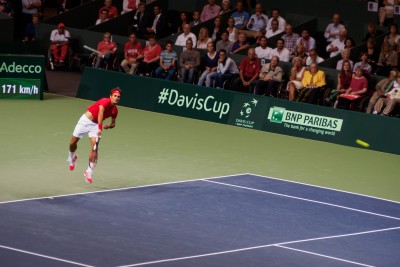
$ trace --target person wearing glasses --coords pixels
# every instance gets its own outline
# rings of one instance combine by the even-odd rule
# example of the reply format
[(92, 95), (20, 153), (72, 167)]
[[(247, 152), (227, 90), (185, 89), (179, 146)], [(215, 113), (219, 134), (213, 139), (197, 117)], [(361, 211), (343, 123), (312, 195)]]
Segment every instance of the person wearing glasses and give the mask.
[(107, 9), (103, 9), (100, 14), (98, 19), (96, 21), (95, 25), (97, 25), (101, 23), (105, 22), (109, 20), (108, 17), (108, 15), (109, 11)]
[(111, 61), (114, 56), (117, 49), (116, 45), (115, 43), (111, 41), (111, 34), (108, 32), (106, 32), (103, 37), (103, 40), (98, 43), (97, 50), (100, 52), (97, 55), (95, 64), (94, 68), (100, 68), (101, 65), (105, 65), (107, 66)]

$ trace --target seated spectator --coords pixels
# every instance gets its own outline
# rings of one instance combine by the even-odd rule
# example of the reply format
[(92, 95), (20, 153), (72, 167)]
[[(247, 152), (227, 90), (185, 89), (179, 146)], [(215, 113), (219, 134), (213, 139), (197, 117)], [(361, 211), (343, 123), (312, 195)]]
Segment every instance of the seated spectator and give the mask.
[(195, 26), (196, 26), (202, 22), (200, 19), (200, 12), (196, 10), (193, 13), (192, 18), (194, 19), (190, 22), (190, 26), (193, 28)]
[(187, 47), (187, 40), (190, 38), (192, 41), (194, 47), (196, 47), (197, 41), (197, 39), (195, 35), (191, 32), (191, 28), (189, 24), (185, 24), (183, 27), (183, 33), (179, 35), (175, 42), (175, 46), (178, 46)]
[(151, 74), (159, 65), (160, 53), (161, 55), (162, 50), (161, 46), (157, 43), (156, 38), (155, 36), (150, 36), (148, 39), (148, 43), (142, 52), (143, 56), (143, 58), (142, 62), (138, 65), (137, 69), (137, 73), (142, 76), (151, 76)]
[(231, 16), (234, 20), (234, 27), (239, 30), (245, 30), (249, 21), (250, 17), (248, 13), (244, 10), (243, 2), (240, 0), (238, 0), (236, 4), (236, 11), (233, 12)]
[(387, 24), (392, 22), (393, 21), (394, 13), (394, 8), (395, 0), (383, 0), (383, 2), (381, 6), (379, 7), (378, 11), (379, 25), (382, 26), (387, 25)]
[(345, 42), (345, 46), (343, 47), (350, 49), (354, 48), (356, 45), (354, 39), (350, 37), (346, 37)]
[(344, 25), (340, 23), (341, 17), (340, 19), (340, 14), (336, 13), (333, 15), (332, 22), (333, 23), (328, 24), (324, 33), (324, 37), (325, 37), (327, 42), (330, 43), (332, 42), (339, 37), (339, 34), (340, 30), (345, 28), (345, 26)]
[[(173, 43), (171, 40), (167, 40), (169, 41), (166, 41), (166, 48), (165, 50), (161, 52), (159, 66), (155, 71), (155, 76), (158, 78), (167, 80), (171, 80), (176, 70), (176, 66), (177, 62), (178, 59), (177, 54), (173, 49)], [(166, 73), (167, 75), (165, 76), (162, 74)]]
[(153, 35), (157, 35), (158, 38), (163, 38), (166, 34), (167, 24), (167, 20), (166, 16), (162, 11), (162, 10), (158, 5), (154, 5), (153, 8), (153, 15), (152, 19), (149, 20), (149, 26), (146, 28), (147, 34)]
[(368, 63), (371, 65), (372, 69), (372, 73), (374, 73), (375, 75), (377, 68), (377, 63), (379, 59), (379, 57), (380, 51), (376, 48), (375, 44), (375, 40), (373, 38), (369, 38), (367, 41), (367, 51)]
[(210, 85), (212, 80), (215, 79), (215, 84), (216, 88), (223, 88), (223, 85), (225, 81), (231, 78), (231, 77), (239, 72), (238, 68), (234, 60), (233, 60), (227, 56), (227, 52), (225, 50), (221, 49), (218, 53), (219, 55), (217, 71), (207, 76), (206, 83)]
[[(214, 19), (214, 26), (212, 30), (210, 31), (211, 33), (211, 37), (212, 41), (216, 44), (217, 41), (221, 40), (221, 34), (223, 30), (221, 27), (221, 16), (220, 18), (219, 16)], [(228, 34), (229, 36), (229, 33)]]
[(140, 3), (140, 0), (123, 0), (122, 9), (121, 15), (135, 10), (137, 9)]
[(277, 19), (273, 19), (271, 22), (271, 28), (266, 31), (266, 35), (264, 35), (268, 38), (272, 38), (271, 37), (279, 34), (283, 32), (279, 29), (279, 21)]
[[(20, 27), (22, 27), (18, 30), (22, 31), (18, 34), (23, 34), (25, 30), (27, 25), (32, 21), (32, 15), (34, 14), (38, 14), (40, 19), (43, 16), (42, 11), (42, 1), (40, 0), (22, 0), (22, 18), (20, 18)], [(17, 3), (17, 1), (14, 2)], [(5, 8), (5, 6), (2, 7)]]
[(51, 32), (50, 38), (51, 44), (50, 48), (54, 59), (54, 65), (57, 65), (64, 66), (65, 60), (67, 56), (69, 48), (69, 40), (71, 36), (68, 30), (65, 29), (65, 27), (64, 23), (59, 23), (56, 29)]
[(268, 22), (266, 30), (267, 30), (272, 28), (272, 20), (277, 19), (279, 23), (279, 29), (281, 32), (285, 31), (286, 23), (285, 19), (283, 19), (280, 15), (280, 10), (277, 8), (273, 8), (271, 12), (271, 17)]
[(235, 22), (233, 18), (231, 16), (228, 20), (228, 25), (227, 30), (229, 34), (229, 40), (233, 43), (237, 41), (238, 37), (238, 32), (239, 32), (237, 28), (235, 28), (234, 24)]
[(267, 44), (268, 40), (267, 37), (264, 36), (260, 38), (260, 45), (254, 49), (257, 56), (257, 58), (261, 60), (261, 63), (262, 67), (265, 63), (265, 60), (270, 59), (271, 59), (272, 48), (268, 47)]
[(389, 27), (389, 34), (385, 36), (384, 41), (383, 43), (387, 43), (391, 45), (394, 51), (397, 53), (400, 51), (399, 46), (400, 48), (400, 36), (398, 33), (398, 28), (396, 24), (391, 24)]
[(207, 44), (210, 42), (212, 42), (212, 40), (209, 36), (208, 29), (206, 27), (202, 27), (199, 32), (197, 44), (196, 48), (197, 47), (199, 49), (207, 49)]
[(284, 47), (284, 42), (281, 38), (277, 40), (277, 47), (271, 51), (271, 59), (273, 56), (277, 56), (279, 59), (279, 61), (285, 62), (289, 62), (290, 60), (290, 54), (289, 50)]
[(305, 65), (307, 58), (307, 54), (305, 53), (305, 49), (303, 45), (301, 43), (297, 45), (296, 46), (295, 51), (291, 57), (291, 59), (295, 57), (297, 57), (301, 59), (302, 61), (302, 65)]
[(219, 51), (222, 49), (224, 49), (226, 51), (231, 51), (233, 44), (234, 43), (229, 40), (229, 35), (228, 31), (225, 31), (221, 33), (221, 40), (217, 42), (216, 46), (216, 50)]
[(57, 13), (60, 14), (68, 11), (73, 8), (78, 6), (81, 5), (81, 0), (59, 0), (57, 4)]
[(190, 83), (192, 84), (194, 80), (194, 75), (200, 66), (201, 60), (200, 54), (197, 50), (193, 49), (193, 45), (194, 43), (191, 39), (187, 39), (186, 42), (186, 50), (181, 53), (179, 62), (180, 68), (180, 76), (182, 80), (182, 82), (186, 83)]
[(104, 6), (100, 8), (98, 13), (99, 18), (100, 18), (102, 11), (106, 9), (107, 11), (108, 9), (108, 19), (111, 19), (117, 17), (119, 13), (118, 14), (118, 10), (114, 5), (113, 7), (112, 3), (113, 5), (112, 0), (104, 0)]
[(7, 15), (8, 16), (13, 16), (13, 11), (12, 4), (7, 0), (1, 0), (0, 3), (0, 12), (1, 12)]
[(309, 69), (305, 71), (302, 81), (303, 89), (301, 89), (297, 97), (296, 101), (306, 102), (313, 104), (317, 104), (321, 92), (321, 88), (327, 85), (326, 84), (325, 73), (321, 70), (319, 70), (317, 64), (312, 63), (309, 68)]
[(261, 28), (262, 29), (265, 29), (267, 25), (269, 19), (267, 15), (265, 13), (264, 15), (263, 7), (261, 3), (257, 3), (255, 6), (255, 14), (252, 15), (248, 24), (247, 25), (247, 29), (254, 32), (259, 32)]
[(309, 31), (308, 29), (303, 29), (301, 35), (301, 37), (297, 39), (296, 44), (296, 45), (301, 43), (304, 46), (306, 54), (309, 55), (310, 50), (316, 48), (316, 42), (314, 38), (310, 36)]
[(101, 52), (97, 54), (96, 60), (94, 68), (100, 68), (102, 64), (103, 65), (107, 65), (110, 63), (114, 56), (117, 49), (116, 45), (115, 43), (111, 41), (111, 35), (109, 32), (105, 32), (107, 33), (104, 33), (103, 40), (98, 43), (97, 47), (97, 51)]
[(371, 74), (372, 68), (370, 64), (368, 64), (368, 57), (367, 52), (361, 52), (360, 57), (360, 61), (356, 63), (355, 63), (353, 72), (354, 71), (359, 67), (361, 67), (363, 70), (364, 74)]
[(220, 15), (222, 15), (230, 12), (231, 10), (231, 4), (230, 0), (223, 0), (221, 6), (221, 10), (219, 14)]
[(250, 45), (247, 41), (245, 33), (241, 32), (238, 36), (238, 41), (236, 41), (233, 45), (231, 49), (231, 53), (238, 53), (240, 51), (247, 49)]
[(275, 56), (274, 55), (271, 59), (270, 63), (265, 64), (262, 68), (259, 75), (260, 80), (257, 80), (254, 91), (254, 94), (259, 95), (271, 96), (274, 92), (275, 90), (278, 86), (281, 81), (282, 83), (283, 69), (278, 65), (279, 61), (279, 57)]
[(368, 106), (366, 110), (366, 113), (372, 113), (376, 104), (380, 98), (384, 98), (386, 97), (385, 95), (392, 91), (395, 87), (394, 84), (398, 79), (398, 70), (394, 69), (391, 69), (389, 73), (388, 77), (383, 79), (377, 83), (376, 88), (375, 86), (375, 91), (369, 101)]
[(256, 79), (257, 79), (260, 72), (261, 67), (260, 62), (256, 56), (254, 48), (250, 48), (248, 51), (248, 56), (242, 59), (241, 63), (240, 64), (240, 72), (239, 70), (240, 78), (240, 85), (236, 88), (231, 88), (235, 91), (238, 91), (246, 93), (249, 93), (255, 91), (253, 90), (255, 83)]
[(349, 109), (351, 104), (353, 104), (361, 100), (361, 97), (364, 96), (367, 91), (368, 87), (368, 83), (367, 79), (363, 76), (363, 71), (361, 67), (358, 67), (355, 72), (355, 74), (352, 79), (349, 87), (344, 94), (342, 94), (338, 95), (338, 99), (335, 103), (334, 108), (344, 108)]
[(384, 32), (382, 30), (378, 30), (376, 27), (375, 23), (371, 22), (372, 23), (369, 23), (367, 28), (367, 32), (362, 42), (364, 42), (368, 41), (369, 38), (373, 38), (374, 39), (378, 36), (382, 35)]
[(337, 80), (337, 87), (336, 89), (331, 91), (329, 98), (330, 99), (326, 99), (326, 102), (331, 106), (337, 100), (337, 96), (341, 94), (344, 94), (350, 87), (350, 85), (353, 75), (351, 64), (349, 60), (345, 60), (342, 65), (342, 67), (338, 75)]
[(397, 68), (398, 64), (398, 57), (397, 52), (393, 50), (393, 46), (388, 43), (383, 43), (377, 64), (377, 74), (380, 75), (384, 76), (388, 76), (391, 69), (393, 68)]
[(190, 26), (190, 21), (188, 15), (189, 14), (185, 11), (181, 11), (183, 12), (180, 12), (180, 20), (179, 25), (177, 31), (177, 33), (181, 33), (183, 30), (183, 28), (185, 24), (189, 24)]
[(205, 86), (210, 87), (211, 87), (211, 79), (208, 78), (208, 76), (217, 71), (218, 61), (219, 58), (217, 53), (212, 42), (207, 43), (207, 52), (203, 57), (203, 64), (202, 64), (205, 69), (201, 75), (198, 82), (198, 86), (202, 86), (204, 83), (205, 80), (206, 82)]
[(351, 55), (350, 49), (347, 49), (347, 48), (343, 50), (341, 54), (342, 59), (338, 61), (337, 64), (336, 69), (341, 71), (342, 67), (344, 61), (349, 61), (351, 65), (351, 69), (353, 69), (354, 64), (352, 60), (350, 60), (350, 53)]
[(289, 100), (293, 102), (296, 98), (296, 94), (299, 90), (303, 88), (302, 80), (306, 69), (303, 65), (303, 61), (302, 59), (298, 57), (294, 57), (292, 61), (293, 65), (291, 69), (288, 85), (287, 83), (287, 91), (289, 91)]
[(37, 14), (33, 14), (32, 17), (32, 22), (28, 24), (25, 30), (25, 35), (23, 41), (27, 42), (28, 41), (35, 41), (36, 39), (36, 32), (37, 26), (39, 22), (39, 15)]
[(208, 0), (208, 4), (205, 5), (201, 13), (200, 20), (203, 22), (207, 21), (214, 18), (218, 16), (221, 10), (221, 6), (217, 5), (215, 0)]
[(397, 81), (397, 86), (398, 86), (395, 90), (393, 94), (387, 94), (385, 98), (379, 98), (379, 99), (374, 107), (373, 115), (374, 114), (378, 114), (386, 116), (389, 116), (393, 111), (400, 103), (400, 89), (399, 85), (400, 81)]
[(100, 14), (100, 17), (96, 20), (95, 25), (97, 25), (101, 23), (105, 22), (109, 20), (108, 17), (108, 12), (110, 12), (106, 9), (103, 9)]
[(297, 41), (300, 37), (299, 34), (293, 32), (293, 26), (290, 24), (286, 24), (285, 30), (285, 34), (280, 37), (284, 40), (284, 47), (288, 49), (291, 55), (292, 54), (293, 54), (295, 50), (295, 48)]
[(142, 50), (142, 46), (141, 43), (136, 40), (136, 36), (135, 33), (131, 33), (129, 37), (129, 41), (125, 43), (124, 48), (124, 60), (122, 60), (121, 65), (122, 69), (127, 73), (131, 74), (135, 74), (134, 73), (139, 63), (139, 59), (143, 58)]
[(309, 55), (306, 60), (306, 64), (304, 65), (309, 66), (311, 65), (311, 63), (315, 63), (318, 64), (324, 61), (324, 59), (318, 56), (318, 53), (316, 49), (311, 49), (309, 53)]
[(332, 42), (331, 44), (327, 45), (326, 50), (330, 55), (331, 58), (341, 53), (345, 47), (345, 41), (347, 37), (347, 30), (345, 29), (341, 29), (339, 32), (339, 37)]
[(264, 29), (260, 29), (260, 31), (256, 34), (255, 38), (255, 42), (256, 44), (260, 44), (260, 41), (263, 36), (264, 38), (266, 34), (266, 30)]
[(149, 14), (146, 13), (146, 5), (142, 2), (140, 3), (139, 3), (138, 7), (135, 12), (133, 18), (130, 31), (142, 36), (146, 34), (147, 34), (147, 27), (151, 18), (150, 18)]

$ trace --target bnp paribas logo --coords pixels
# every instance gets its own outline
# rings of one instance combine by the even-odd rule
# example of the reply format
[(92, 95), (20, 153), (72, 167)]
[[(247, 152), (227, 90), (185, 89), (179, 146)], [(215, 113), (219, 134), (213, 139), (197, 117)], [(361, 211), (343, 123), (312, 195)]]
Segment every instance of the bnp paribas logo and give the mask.
[(277, 107), (272, 107), (270, 110), (268, 117), (269, 118), (271, 122), (280, 123), (282, 123), (283, 117), (285, 112), (285, 108)]

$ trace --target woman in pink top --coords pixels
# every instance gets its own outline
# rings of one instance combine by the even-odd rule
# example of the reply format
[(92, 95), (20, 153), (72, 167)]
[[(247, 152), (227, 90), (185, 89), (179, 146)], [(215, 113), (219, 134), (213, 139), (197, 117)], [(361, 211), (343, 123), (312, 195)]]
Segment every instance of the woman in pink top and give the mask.
[(143, 60), (139, 65), (137, 71), (141, 76), (145, 75), (148, 76), (158, 67), (159, 63), (160, 55), (162, 51), (162, 49), (160, 45), (156, 43), (156, 37), (154, 36), (150, 36), (148, 40), (148, 43), (142, 52), (143, 56)]
[(347, 89), (345, 93), (338, 96), (338, 100), (336, 102), (334, 106), (336, 108), (343, 108), (348, 109), (357, 104), (365, 94), (367, 91), (368, 87), (368, 83), (367, 79), (363, 76), (363, 71), (362, 67), (357, 67), (355, 71), (355, 74), (352, 79), (350, 83), (350, 87)]

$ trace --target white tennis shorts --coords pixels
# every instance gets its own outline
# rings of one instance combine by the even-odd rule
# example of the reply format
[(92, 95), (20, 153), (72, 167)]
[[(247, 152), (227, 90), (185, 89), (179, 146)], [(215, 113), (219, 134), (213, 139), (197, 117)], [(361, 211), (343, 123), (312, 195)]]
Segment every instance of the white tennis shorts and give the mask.
[(84, 113), (79, 120), (73, 132), (73, 136), (80, 138), (81, 138), (86, 134), (88, 134), (89, 138), (93, 137), (97, 137), (98, 129), (98, 124), (93, 122), (87, 118), (87, 117)]

